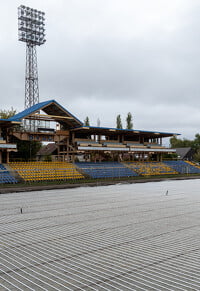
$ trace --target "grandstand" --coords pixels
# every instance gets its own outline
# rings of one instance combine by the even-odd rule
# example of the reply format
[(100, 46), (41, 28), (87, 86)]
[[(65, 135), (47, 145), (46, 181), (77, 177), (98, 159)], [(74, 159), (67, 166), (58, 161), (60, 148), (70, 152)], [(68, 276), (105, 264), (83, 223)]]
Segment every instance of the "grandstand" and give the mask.
[(12, 170), (15, 170), (22, 179), (26, 182), (42, 181), (59, 180), (67, 180), (76, 179), (76, 180), (84, 178), (82, 174), (78, 172), (76, 168), (72, 163), (62, 162), (14, 162), (9, 164)]
[(117, 162), (106, 162), (98, 163), (86, 162), (82, 162), (80, 163), (76, 163), (76, 166), (80, 168), (83, 172), (91, 178), (112, 178), (129, 177), (138, 176), (138, 174), (132, 170), (128, 168), (122, 164)]
[[(80, 154), (89, 157), (90, 162), (96, 161), (97, 154), (101, 162), (105, 153), (110, 155), (111, 159), (114, 154), (121, 155), (122, 162), (125, 154), (131, 157), (138, 156), (140, 161), (144, 161), (146, 158), (150, 159), (153, 155), (155, 160), (162, 161), (162, 155), (166, 153), (175, 153), (174, 149), (163, 146), (163, 138), (171, 137), (178, 134), (174, 133), (128, 129), (123, 129), (104, 127), (85, 126), (81, 121), (53, 99), (36, 104), (9, 118), (0, 120), (0, 163), (9, 163), (10, 159), (10, 153), (13, 152), (12, 156), (16, 155), (13, 153), (17, 151), (16, 140), (29, 141), (34, 141), (54, 143), (55, 145), (54, 149), (58, 156), (58, 159), (63, 161), (74, 162)], [(26, 124), (33, 124), (34, 126), (26, 127)], [(13, 141), (12, 143), (7, 141)]]
[(54, 162), (44, 162), (38, 161), (36, 162), (11, 162), (7, 168), (2, 164), (0, 164), (0, 184), (9, 183), (17, 183), (22, 181), (27, 182), (52, 181), (64, 181), (90, 179), (134, 178), (140, 176), (152, 176), (186, 174), (200, 174), (200, 167), (190, 162), (184, 161), (174, 161), (152, 162), (122, 162), (124, 163), (116, 162), (81, 162), (71, 163), (58, 161)]
[[(164, 146), (163, 139), (178, 135), (175, 133), (129, 129), (123, 129), (104, 127), (86, 126), (76, 117), (54, 100), (50, 100), (36, 104), (13, 116), (7, 119), (0, 119), (0, 150), (1, 178), (0, 183), (17, 183), (17, 177), (26, 182), (40, 181), (67, 180), (89, 178), (93, 179), (102, 178), (112, 178), (165, 175), (181, 173), (186, 174), (196, 174), (200, 173), (200, 168), (192, 164), (181, 161), (175, 161), (163, 162), (163, 154), (174, 154), (176, 150)], [(18, 158), (24, 159), (16, 156), (17, 147), (16, 140), (25, 141), (38, 141), (46, 145), (40, 151), (36, 157), (42, 161), (31, 161), (31, 150), (30, 152), (30, 162), (18, 162)], [(49, 156), (52, 162), (43, 162)], [(10, 166), (11, 173), (2, 164)], [(25, 124), (34, 125), (27, 128)], [(48, 142), (48, 146), (43, 142)], [(135, 160), (138, 162), (129, 162)]]

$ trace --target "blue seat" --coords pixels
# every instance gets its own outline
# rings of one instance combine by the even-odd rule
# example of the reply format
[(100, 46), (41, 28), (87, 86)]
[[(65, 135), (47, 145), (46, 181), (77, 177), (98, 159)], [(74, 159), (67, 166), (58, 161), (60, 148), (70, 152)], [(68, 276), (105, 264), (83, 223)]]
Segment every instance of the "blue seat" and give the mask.
[(7, 170), (4, 166), (5, 165), (0, 164), (0, 184), (11, 183), (16, 183), (18, 182), (15, 177), (12, 176)]
[(117, 162), (96, 162), (98, 163), (90, 162), (78, 162), (80, 163), (75, 163), (77, 167), (79, 167), (84, 173), (88, 175), (92, 178), (116, 178), (125, 177), (138, 176), (138, 174), (132, 170), (128, 168), (122, 164)]
[(184, 161), (165, 161), (164, 163), (172, 168), (179, 173), (184, 174), (198, 174), (200, 173), (200, 169), (199, 168), (192, 165)]

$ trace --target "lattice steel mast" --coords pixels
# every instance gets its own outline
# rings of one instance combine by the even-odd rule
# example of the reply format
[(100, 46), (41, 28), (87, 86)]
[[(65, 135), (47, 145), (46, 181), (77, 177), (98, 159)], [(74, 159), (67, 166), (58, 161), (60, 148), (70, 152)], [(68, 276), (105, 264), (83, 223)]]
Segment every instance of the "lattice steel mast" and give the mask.
[[(37, 57), (36, 46), (39, 45), (39, 46), (45, 43), (45, 36), (44, 19), (45, 21), (44, 14), (46, 13), (21, 5), (18, 9), (18, 32), (19, 32), (18, 36), (20, 41), (26, 42), (26, 62), (25, 85), (25, 109), (26, 109), (38, 103), (39, 103), (39, 91), (38, 78)], [(31, 122), (30, 125), (31, 128)], [(35, 122), (34, 125), (35, 128)]]
[(26, 66), (25, 85), (25, 109), (28, 108), (37, 103), (39, 103), (39, 93), (38, 76), (37, 61), (37, 57), (36, 46), (31, 44), (28, 44), (27, 42), (26, 51)]

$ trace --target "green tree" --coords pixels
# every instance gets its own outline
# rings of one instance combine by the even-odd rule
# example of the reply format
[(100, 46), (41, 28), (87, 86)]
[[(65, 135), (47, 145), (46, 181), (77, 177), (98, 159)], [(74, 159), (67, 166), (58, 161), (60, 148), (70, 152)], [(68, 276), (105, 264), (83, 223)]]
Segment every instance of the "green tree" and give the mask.
[(193, 147), (194, 145), (194, 141), (193, 140), (183, 139), (184, 140), (180, 139), (179, 139), (175, 136), (171, 138), (170, 139), (170, 144), (172, 148), (190, 147), (194, 148)]
[(127, 114), (126, 122), (127, 124), (126, 128), (129, 129), (133, 129), (132, 115), (130, 112)]
[(116, 122), (116, 128), (121, 129), (123, 128), (121, 119), (121, 115), (119, 115), (121, 114), (117, 115)]
[(84, 121), (84, 125), (86, 126), (90, 126), (90, 124), (89, 117), (87, 116)]
[(194, 160), (198, 162), (200, 162), (200, 149), (198, 149), (194, 155)]
[(42, 145), (42, 143), (38, 141), (23, 141), (15, 138), (11, 140), (13, 141), (12, 142), (17, 144), (17, 152), (13, 152), (11, 155), (12, 158), (16, 159), (16, 158), (24, 161), (35, 160), (37, 152), (38, 152)]
[(196, 137), (192, 140), (190, 140), (183, 138), (184, 139), (179, 139), (175, 136), (170, 139), (170, 144), (172, 148), (190, 147), (192, 148), (194, 152), (194, 156), (193, 157), (195, 161), (200, 162), (200, 134), (198, 133), (194, 136)]
[(195, 151), (198, 151), (200, 148), (200, 135), (198, 132), (195, 136), (195, 138), (193, 142), (193, 145), (192, 146)]
[(16, 110), (12, 109), (14, 108), (12, 106), (10, 110), (0, 110), (0, 118), (3, 119), (7, 119), (15, 115), (16, 114)]

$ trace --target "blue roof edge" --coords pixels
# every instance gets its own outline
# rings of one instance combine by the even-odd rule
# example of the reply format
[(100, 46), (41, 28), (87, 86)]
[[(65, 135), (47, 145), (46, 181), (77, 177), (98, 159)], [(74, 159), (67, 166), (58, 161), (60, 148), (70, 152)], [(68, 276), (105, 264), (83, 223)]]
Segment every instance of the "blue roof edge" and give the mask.
[(8, 119), (6, 120), (11, 121), (19, 121), (25, 117), (26, 116), (34, 112), (35, 111), (40, 110), (43, 106), (47, 105), (55, 100), (47, 100), (49, 101), (44, 101), (36, 104), (20, 112)]
[(155, 133), (163, 134), (178, 135), (182, 135), (179, 133), (174, 133), (155, 131), (157, 130), (153, 131), (142, 130), (136, 129), (120, 129), (116, 128), (104, 127), (88, 126), (82, 126), (85, 127), (92, 128), (96, 129), (94, 128), (99, 129), (97, 128), (102, 129), (107, 129), (122, 131), (128, 131), (132, 132), (136, 131), (140, 132)]
[(57, 100), (51, 99), (53, 100), (44, 101), (36, 104), (20, 112), (8, 119), (6, 119), (4, 120), (11, 121), (19, 121), (21, 120), (28, 115), (34, 112), (35, 111), (42, 109), (45, 106), (51, 103), (54, 103), (61, 108), (75, 119), (82, 125), (83, 125), (83, 122), (78, 119), (77, 117), (72, 114), (56, 101)]

